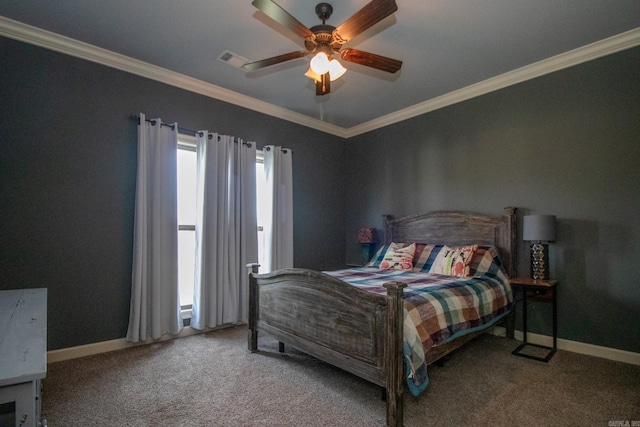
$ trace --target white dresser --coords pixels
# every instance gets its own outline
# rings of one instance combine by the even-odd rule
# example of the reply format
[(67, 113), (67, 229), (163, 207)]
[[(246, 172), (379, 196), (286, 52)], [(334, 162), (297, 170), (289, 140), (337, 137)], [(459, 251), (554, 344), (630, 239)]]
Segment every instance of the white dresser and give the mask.
[(39, 426), (41, 422), (41, 380), (46, 376), (47, 362), (47, 288), (21, 289), (0, 291), (0, 405), (4, 406), (9, 405), (15, 406), (15, 426)]

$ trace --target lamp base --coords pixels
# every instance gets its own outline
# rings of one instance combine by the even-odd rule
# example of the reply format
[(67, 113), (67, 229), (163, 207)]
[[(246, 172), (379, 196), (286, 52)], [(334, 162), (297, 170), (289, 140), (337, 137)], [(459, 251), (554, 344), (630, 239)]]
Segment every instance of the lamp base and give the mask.
[(549, 280), (548, 244), (537, 243), (533, 243), (530, 248), (531, 250), (531, 278), (538, 280)]
[(373, 255), (373, 250), (375, 246), (374, 244), (366, 243), (361, 243), (361, 257), (362, 265), (366, 265), (371, 259)]

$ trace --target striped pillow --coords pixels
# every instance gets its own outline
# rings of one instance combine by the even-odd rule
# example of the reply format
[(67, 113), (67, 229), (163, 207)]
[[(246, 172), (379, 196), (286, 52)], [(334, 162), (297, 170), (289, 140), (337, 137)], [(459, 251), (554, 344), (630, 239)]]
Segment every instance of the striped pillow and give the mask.
[(506, 274), (497, 248), (490, 246), (479, 246), (470, 265), (470, 275), (478, 277), (488, 275)]
[(378, 249), (375, 254), (367, 264), (365, 264), (365, 267), (372, 267), (379, 268), (382, 261), (386, 253), (390, 246), (390, 244), (385, 244)]
[[(416, 272), (423, 272), (428, 273), (430, 270), (437, 256), (441, 250), (445, 245), (427, 244), (418, 244), (416, 254), (414, 258), (415, 261), (413, 271)], [(423, 250), (418, 251), (421, 246)]]
[(407, 246), (403, 246), (400, 244), (396, 244), (392, 243), (386, 252), (380, 264), (379, 269), (411, 270), (413, 267), (413, 260), (416, 248), (415, 243)]

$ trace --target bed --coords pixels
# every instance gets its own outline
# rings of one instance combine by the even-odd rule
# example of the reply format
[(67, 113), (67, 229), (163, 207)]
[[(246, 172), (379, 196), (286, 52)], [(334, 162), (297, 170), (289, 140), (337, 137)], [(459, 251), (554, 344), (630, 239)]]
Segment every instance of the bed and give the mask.
[[(294, 268), (259, 275), (256, 264), (250, 264), (248, 338), (249, 351), (258, 352), (258, 332), (265, 332), (284, 344), (291, 346), (382, 387), (386, 397), (387, 426), (402, 426), (404, 386), (405, 381), (413, 395), (418, 393), (425, 387), (426, 366), (435, 362), (497, 323), (505, 320), (508, 336), (513, 336), (512, 294), (507, 280), (516, 272), (516, 208), (505, 208), (502, 215), (490, 215), (458, 211), (437, 211), (395, 219), (388, 215), (384, 217), (384, 245), (368, 267), (326, 272)], [(432, 295), (439, 299), (438, 292), (451, 292), (454, 286), (468, 286), (473, 294), (482, 281), (475, 276), (458, 278), (429, 274), (427, 278), (419, 271), (398, 270), (383, 272), (376, 263), (393, 242), (403, 242), (402, 248), (416, 242), (421, 249), (420, 255), (414, 252), (413, 262), (429, 263), (419, 258), (426, 247), (436, 255), (444, 249), (478, 246), (481, 257), (475, 257), (468, 267), (482, 270), (488, 276), (487, 283), (495, 288), (490, 293), (501, 293), (501, 307), (493, 314), (471, 315), (472, 320), (443, 328), (436, 339), (426, 339), (415, 318), (418, 312), (428, 312), (432, 309), (415, 309), (415, 295)], [(416, 336), (423, 344), (420, 366), (416, 366)], [(456, 289), (454, 293), (465, 294), (460, 303), (484, 299)], [(412, 384), (418, 376), (422, 384)], [(414, 289), (416, 280), (421, 290)], [(423, 293), (425, 287), (434, 289)], [(503, 282), (499, 290), (497, 282)]]

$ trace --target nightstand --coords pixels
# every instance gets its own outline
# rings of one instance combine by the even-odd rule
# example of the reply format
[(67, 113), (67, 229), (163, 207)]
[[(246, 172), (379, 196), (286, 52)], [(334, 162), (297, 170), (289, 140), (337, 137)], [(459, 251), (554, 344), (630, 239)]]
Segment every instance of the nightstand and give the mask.
[[(522, 296), (523, 338), (522, 344), (515, 349), (512, 354), (519, 356), (541, 361), (548, 362), (557, 350), (557, 299), (556, 292), (557, 280), (539, 280), (528, 278), (513, 278), (509, 280), (513, 288), (520, 287)], [(549, 347), (527, 342), (527, 305), (528, 301), (539, 301), (552, 303), (553, 316), (552, 320), (553, 336), (553, 346)], [(531, 346), (550, 350), (545, 357), (539, 357), (521, 352), (527, 346)]]

